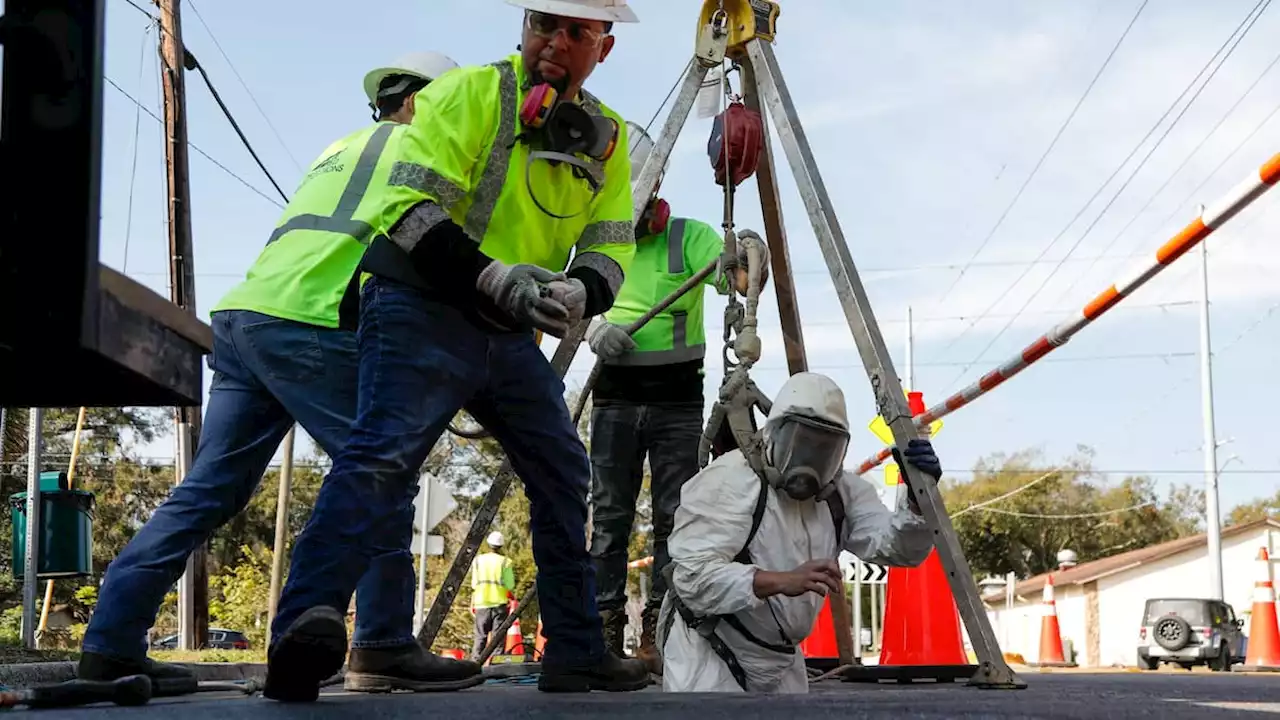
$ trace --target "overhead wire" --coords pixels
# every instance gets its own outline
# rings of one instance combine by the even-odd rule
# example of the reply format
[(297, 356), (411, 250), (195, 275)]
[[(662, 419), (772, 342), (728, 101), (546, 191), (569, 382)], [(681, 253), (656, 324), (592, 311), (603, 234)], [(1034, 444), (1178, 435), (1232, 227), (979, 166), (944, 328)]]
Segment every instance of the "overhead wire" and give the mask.
[[(126, 216), (126, 226), (123, 244), (123, 254), (121, 272), (127, 274), (133, 215), (134, 192), (136, 183), (140, 133), (141, 105), (135, 105), (135, 116), (130, 179), (128, 189)], [(158, 27), (158, 21), (153, 20), (145, 28), (142, 40), (138, 66), (138, 94), (140, 94), (145, 70), (145, 60), (151, 28)]]
[(1011, 511), (988, 507), (980, 510), (986, 512), (1022, 518), (1067, 520), (1072, 519), (1088, 519), (1102, 517), (1130, 512), (1155, 505), (1153, 501), (1143, 503), (1124, 508), (1086, 513), (1066, 514), (1045, 514)]
[[(1173, 180), (1184, 170), (1191, 160), (1217, 132), (1225, 122), (1236, 110), (1280, 61), (1280, 53), (1277, 53), (1264, 69), (1218, 120), (1210, 130), (1167, 177), (1158, 189), (1153, 192), (1144, 204), (1116, 234), (1107, 245), (1108, 249), (1114, 247), (1117, 243), (1133, 225), (1150, 207), (1155, 200), (1166, 190)], [(1089, 276), (1099, 259), (1106, 259), (1105, 255), (1095, 255), (1088, 266), (1063, 292), (1059, 297), (1059, 301), (1066, 297), (1079, 281)]]
[[(279, 202), (232, 171), (189, 140), (187, 145), (204, 157), (247, 188), (282, 210), (284, 206)], [(156, 121), (163, 123), (162, 119), (121, 87), (109, 77), (104, 75), (104, 79), (113, 87)]]
[[(1177, 115), (1134, 168), (1099, 213), (1080, 235), (1067, 253), (1067, 258), (1077, 249), (1149, 160), (1247, 35), (1272, 0), (1260, 0), (1206, 63), (1115, 169), (1041, 253), (1040, 258), (1050, 250), (1087, 211), (1178, 105), (1220, 55), (1221, 59)], [(1043, 279), (1040, 284), (1024, 303), (1018, 314), (1007, 322), (991, 339), (979, 354), (946, 387), (953, 388), (973, 365), (978, 363), (1012, 325), (1016, 319), (1039, 295), (1062, 266), (1060, 261)], [(983, 313), (993, 310), (1031, 272), (1029, 266)], [(975, 325), (976, 321), (956, 335), (943, 350), (949, 349)]]
[(1150, 0), (1143, 0), (1123, 32), (1119, 37), (1075, 104), (1056, 132), (1049, 144), (984, 238), (970, 260), (944, 292), (937, 304), (942, 305), (967, 271), (967, 267), (981, 254), (1020, 199), (1074, 119), (1076, 115), (1111, 62)]
[(304, 168), (293, 154), (261, 105), (216, 37), (212, 30), (206, 22), (192, 0), (187, 0), (187, 4), (212, 41), (215, 47), (221, 55), (264, 120), (275, 136), (280, 145), (300, 173)]

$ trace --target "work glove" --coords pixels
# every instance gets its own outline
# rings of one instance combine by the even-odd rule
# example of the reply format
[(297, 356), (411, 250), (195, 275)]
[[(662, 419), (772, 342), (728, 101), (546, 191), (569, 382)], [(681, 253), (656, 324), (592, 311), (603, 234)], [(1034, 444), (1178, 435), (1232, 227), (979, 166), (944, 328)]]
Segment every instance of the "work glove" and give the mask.
[[(916, 439), (910, 441), (905, 452), (901, 452), (895, 447), (892, 452), (895, 460), (900, 468), (908, 463), (932, 479), (935, 484), (940, 480), (942, 473), (942, 467), (930, 441), (926, 439)], [(917, 515), (922, 515), (915, 493), (911, 491), (906, 473), (902, 472), (901, 476), (904, 483), (909, 484), (908, 503), (912, 511)]]
[(478, 276), (476, 286), (477, 290), (492, 299), (497, 306), (521, 323), (528, 324), (556, 337), (562, 337), (568, 329), (568, 311), (563, 305), (552, 298), (546, 288), (546, 284), (556, 280), (563, 280), (565, 276), (531, 264), (510, 265), (494, 260)]
[(625, 329), (617, 325), (601, 320), (594, 323), (588, 334), (588, 344), (591, 350), (603, 361), (610, 361), (615, 360), (638, 346)]
[(555, 280), (548, 283), (547, 287), (551, 298), (566, 308), (568, 315), (568, 324), (573, 325), (581, 321), (584, 317), (587, 298), (587, 292), (584, 284), (576, 278), (568, 278), (561, 280)]

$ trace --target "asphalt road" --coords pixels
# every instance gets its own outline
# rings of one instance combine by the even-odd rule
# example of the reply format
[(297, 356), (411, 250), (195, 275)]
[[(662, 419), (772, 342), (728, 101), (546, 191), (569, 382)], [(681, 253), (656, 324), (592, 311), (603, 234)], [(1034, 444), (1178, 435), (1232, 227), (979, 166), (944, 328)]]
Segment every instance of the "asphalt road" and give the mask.
[(817, 684), (808, 696), (716, 695), (667, 695), (653, 688), (639, 693), (559, 695), (540, 694), (533, 685), (490, 684), (459, 692), (435, 694), (358, 695), (343, 693), (338, 687), (311, 705), (284, 705), (260, 698), (221, 694), (157, 700), (141, 708), (100, 707), (39, 711), (44, 717), (113, 720), (128, 718), (180, 718), (184, 720), (220, 720), (232, 714), (237, 720), (268, 720), (278, 718), (304, 718), (320, 720), (454, 718), (512, 717), (529, 718), (683, 718), (703, 720), (801, 717), (805, 720), (820, 718), (1047, 718), (1094, 720), (1101, 718), (1254, 718), (1280, 715), (1280, 675), (1263, 675), (1179, 673), (1051, 673), (1023, 673), (1029, 688), (1018, 691), (981, 690), (960, 684), (872, 685), (827, 681)]

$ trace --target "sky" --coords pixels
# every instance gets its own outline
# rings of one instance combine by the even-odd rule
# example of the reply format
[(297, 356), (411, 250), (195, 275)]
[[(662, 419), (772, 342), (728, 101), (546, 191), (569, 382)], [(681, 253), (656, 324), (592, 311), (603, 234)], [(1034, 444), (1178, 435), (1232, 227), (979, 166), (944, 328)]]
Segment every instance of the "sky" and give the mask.
[[(1257, 5), (1254, 0), (1118, 0), (867, 3), (785, 0), (775, 51), (881, 329), (903, 376), (908, 307), (913, 315), (914, 384), (932, 405), (1002, 363), (1131, 269), (1151, 262), (1156, 248), (1280, 149), (1280, 69), (1275, 69), (1280, 9), (1266, 9), (1216, 72), (1179, 97)], [(1052, 463), (1087, 445), (1111, 480), (1143, 472), (1165, 485), (1204, 482), (1199, 344), (1200, 259), (1186, 256), (1052, 355), (948, 419), (934, 443), (948, 473), (963, 479), (979, 457), (1038, 448)], [(356, 7), (336, 0), (185, 0), (185, 43), (204, 66), (269, 170), (288, 194), (326, 145), (371, 121), (360, 86), (364, 73), (407, 51), (434, 49), (468, 65), (491, 62), (516, 51), (522, 12), (498, 0), (385, 0)], [(1280, 394), (1269, 370), (1280, 361), (1279, 192), (1265, 196), (1213, 235), (1208, 244), (1214, 403), (1222, 509), (1280, 490), (1280, 448), (1269, 420)], [(107, 0), (105, 112), (101, 260), (167, 295), (163, 137), (160, 125), (124, 93), (157, 115), (160, 107), (155, 28), (128, 0)], [(188, 74), (192, 208), (198, 309), (201, 316), (244, 275), (278, 220), (277, 197), (196, 75)], [(854, 430), (850, 465), (879, 449), (867, 426), (876, 413), (867, 378), (776, 134), (784, 216), (810, 368), (833, 376), (844, 389)], [(645, 125), (657, 112), (691, 56), (699, 4), (691, 1), (631, 0), (641, 23), (615, 26), (616, 48), (586, 86), (625, 117)], [(722, 200), (704, 151), (711, 121), (691, 117), (681, 134), (661, 191), (676, 214), (720, 224)], [(772, 282), (760, 306), (764, 355), (753, 376), (771, 396), (787, 377)], [(708, 406), (720, 382), (721, 299), (708, 299)], [(753, 178), (739, 190), (736, 227), (763, 230)], [(566, 381), (571, 390), (584, 382), (594, 356), (583, 345)], [(171, 458), (171, 439), (143, 449), (143, 455)]]

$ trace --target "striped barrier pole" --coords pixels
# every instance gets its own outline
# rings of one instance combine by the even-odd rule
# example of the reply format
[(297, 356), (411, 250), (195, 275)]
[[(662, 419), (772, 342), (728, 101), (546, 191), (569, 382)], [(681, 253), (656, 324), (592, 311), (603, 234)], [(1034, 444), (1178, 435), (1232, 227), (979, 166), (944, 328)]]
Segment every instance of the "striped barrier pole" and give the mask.
[[(1276, 154), (1250, 176), (1213, 204), (1202, 208), (1199, 217), (1192, 221), (1156, 251), (1154, 261), (1139, 268), (1128, 276), (1106, 288), (1083, 307), (1080, 315), (1062, 322), (1023, 349), (1020, 353), (983, 376), (976, 382), (954, 394), (941, 403), (915, 418), (916, 428), (922, 428), (983, 396), (1057, 348), (1065, 344), (1076, 334), (1161, 272), (1274, 186), (1280, 181), (1280, 154)], [(863, 461), (856, 471), (860, 476), (875, 468), (893, 455), (891, 446)]]

